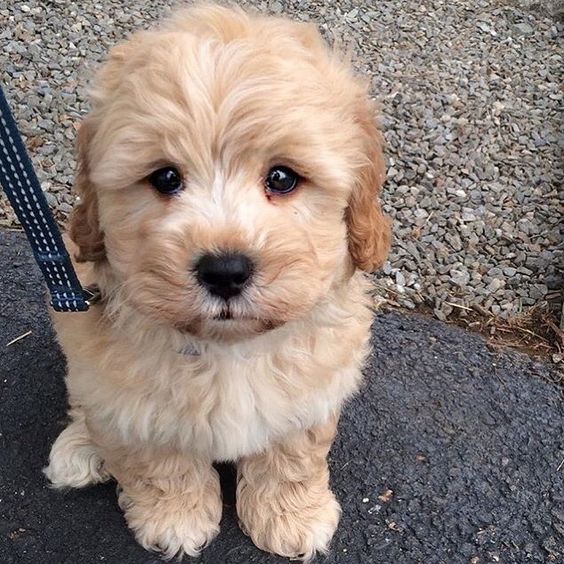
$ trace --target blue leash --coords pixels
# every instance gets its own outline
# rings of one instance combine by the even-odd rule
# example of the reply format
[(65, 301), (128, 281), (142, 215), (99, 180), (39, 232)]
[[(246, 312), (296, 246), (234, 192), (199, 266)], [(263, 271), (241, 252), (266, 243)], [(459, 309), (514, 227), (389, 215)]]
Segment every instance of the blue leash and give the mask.
[(6, 100), (3, 90), (0, 85), (0, 182), (27, 236), (37, 263), (41, 269), (51, 297), (51, 305), (56, 312), (75, 312), (88, 310), (95, 294), (87, 289), (83, 289), (77, 277), (59, 230), (48, 205)]

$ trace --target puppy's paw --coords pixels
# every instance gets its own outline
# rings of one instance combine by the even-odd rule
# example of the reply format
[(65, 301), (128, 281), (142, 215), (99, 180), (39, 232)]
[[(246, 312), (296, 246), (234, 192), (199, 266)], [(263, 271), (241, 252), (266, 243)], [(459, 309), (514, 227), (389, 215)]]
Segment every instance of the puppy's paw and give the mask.
[(53, 487), (58, 488), (80, 488), (109, 480), (110, 476), (104, 469), (103, 461), (92, 442), (83, 419), (79, 418), (71, 422), (54, 443), (50, 453), (49, 464), (43, 471)]
[(242, 529), (253, 541), (255, 545), (261, 549), (281, 556), (309, 561), (318, 553), (327, 553), (330, 542), (338, 525), (341, 509), (331, 490), (306, 490), (302, 484), (288, 484), (281, 487), (274, 495), (265, 491), (253, 491), (239, 483), (237, 507)]
[(130, 494), (118, 487), (118, 503), (124, 512), (127, 523), (134, 533), (137, 540), (145, 549), (162, 553), (164, 559), (171, 559), (176, 556), (181, 557), (185, 554), (194, 558), (218, 535), (222, 509), (221, 494), (217, 474), (213, 470), (214, 474), (202, 492), (184, 491), (170, 488), (168, 484), (161, 488), (155, 483), (147, 484), (141, 489), (136, 487)]

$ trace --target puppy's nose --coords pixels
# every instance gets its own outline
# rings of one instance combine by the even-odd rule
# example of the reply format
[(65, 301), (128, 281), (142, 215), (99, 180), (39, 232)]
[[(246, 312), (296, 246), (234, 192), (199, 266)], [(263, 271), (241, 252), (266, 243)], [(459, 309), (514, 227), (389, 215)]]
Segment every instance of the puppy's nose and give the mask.
[(209, 293), (227, 300), (232, 297), (240, 294), (247, 283), (253, 272), (254, 267), (252, 261), (244, 255), (239, 253), (226, 253), (224, 254), (206, 254), (199, 260), (196, 266), (196, 275), (200, 284), (207, 289)]

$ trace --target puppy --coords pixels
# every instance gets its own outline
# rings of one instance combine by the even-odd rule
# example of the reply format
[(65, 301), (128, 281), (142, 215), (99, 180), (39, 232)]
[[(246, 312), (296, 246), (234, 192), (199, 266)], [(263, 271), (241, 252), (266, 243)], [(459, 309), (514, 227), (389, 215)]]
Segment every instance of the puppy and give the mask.
[(82, 487), (115, 478), (119, 485), (119, 503), (139, 543), (166, 556), (195, 555), (218, 534), (222, 505), (216, 461), (234, 461), (237, 466), (237, 511), (242, 527), (260, 549), (285, 556), (307, 558), (327, 550), (339, 520), (340, 507), (329, 487), (327, 458), (343, 403), (358, 389), (372, 316), (363, 271), (372, 271), (384, 261), (389, 247), (389, 225), (376, 199), (385, 175), (380, 142), (366, 86), (354, 78), (346, 63), (327, 48), (313, 26), (210, 5), (182, 12), (155, 31), (141, 32), (112, 50), (94, 85), (91, 111), (79, 128), (76, 188), (81, 198), (71, 220), (68, 242), (82, 283), (99, 285), (103, 299), (85, 314), (52, 314), (57, 335), (68, 361), (69, 424), (54, 443), (45, 473), (55, 487)]

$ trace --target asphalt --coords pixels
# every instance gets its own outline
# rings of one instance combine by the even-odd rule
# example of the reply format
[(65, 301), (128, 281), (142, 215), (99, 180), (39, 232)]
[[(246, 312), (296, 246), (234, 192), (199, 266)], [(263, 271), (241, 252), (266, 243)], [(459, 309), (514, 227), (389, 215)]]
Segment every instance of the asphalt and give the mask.
[[(374, 350), (367, 367), (364, 389), (346, 408), (330, 458), (333, 485), (344, 511), (329, 555), (317, 560), (326, 563), (405, 563), (564, 562), (564, 407), (561, 388), (554, 383), (550, 366), (518, 354), (491, 352), (481, 338), (419, 315), (380, 314), (374, 325)], [(114, 484), (63, 493), (49, 489), (42, 473), (50, 446), (65, 424), (64, 360), (54, 340), (42, 296), (39, 275), (22, 235), (0, 230), (0, 562), (24, 564), (148, 564), (162, 561), (136, 544), (117, 507)], [(222, 467), (225, 507), (220, 535), (196, 562), (236, 564), (273, 563), (286, 561), (258, 551), (238, 529), (234, 510), (233, 469)], [(12, 345), (6, 343), (28, 331), (33, 332)]]

